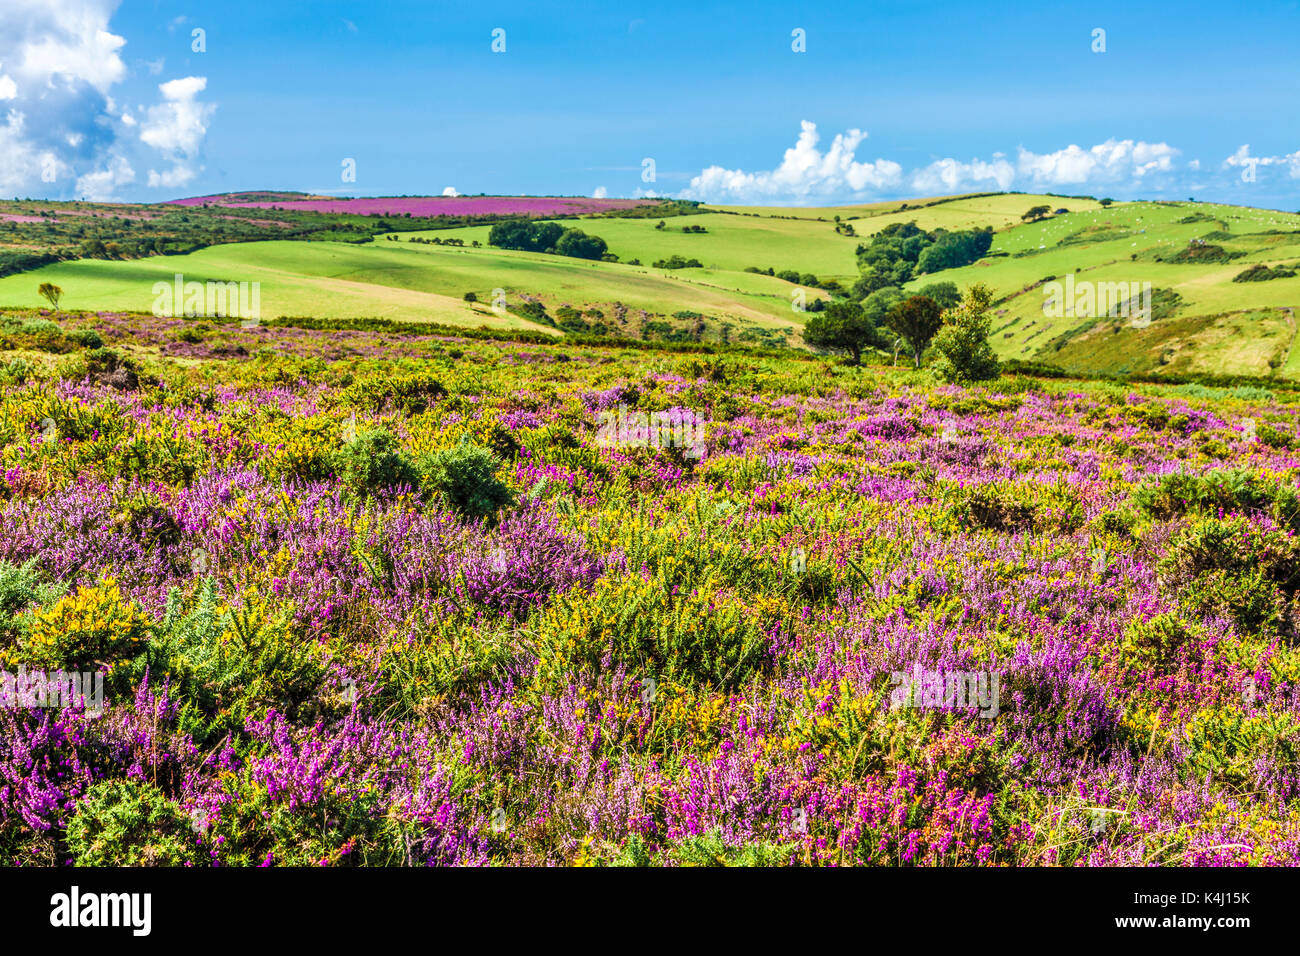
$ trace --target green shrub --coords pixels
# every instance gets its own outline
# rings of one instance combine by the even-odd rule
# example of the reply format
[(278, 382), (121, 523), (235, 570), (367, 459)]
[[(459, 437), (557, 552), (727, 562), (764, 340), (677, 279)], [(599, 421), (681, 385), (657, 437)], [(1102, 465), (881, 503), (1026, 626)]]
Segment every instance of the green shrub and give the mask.
[(1211, 514), (1248, 511), (1265, 513), (1282, 525), (1300, 533), (1300, 496), (1292, 486), (1283, 484), (1273, 477), (1254, 473), (1244, 469), (1214, 469), (1200, 475), (1176, 472), (1147, 483), (1134, 490), (1131, 500), (1140, 512), (1151, 518), (1163, 520), (1194, 514)]
[(148, 666), (151, 680), (166, 678), (187, 701), (178, 719), (181, 728), (202, 745), (242, 726), (245, 716), (262, 714), (268, 706), (291, 717), (318, 694), (326, 678), (320, 645), (298, 639), (281, 616), (270, 620), (262, 607), (226, 608), (219, 599), (214, 581), (207, 577), (187, 601), (177, 588), (169, 593), (165, 614), (149, 645), (149, 653), (122, 669), (122, 679), (132, 686), (144, 679), (144, 668)]
[(69, 340), (86, 349), (99, 349), (105, 346), (104, 340), (98, 331), (92, 329), (72, 329), (64, 333)]
[(1244, 634), (1290, 634), (1293, 629), (1293, 599), (1300, 588), (1300, 540), (1278, 529), (1259, 529), (1245, 517), (1233, 517), (1228, 519), (1204, 518), (1181, 531), (1157, 566), (1163, 582), (1175, 590), (1184, 609), (1198, 617), (1220, 615), (1231, 619)]
[(111, 780), (95, 784), (83, 796), (67, 828), (68, 850), (77, 866), (179, 866), (199, 862), (199, 852), (192, 822), (182, 809), (150, 783), (121, 780)]
[(368, 377), (354, 383), (345, 390), (341, 398), (342, 405), (376, 412), (392, 409), (411, 416), (427, 410), (432, 403), (446, 396), (447, 391), (440, 381), (427, 373), (414, 373), (403, 375), (389, 375)]
[(335, 468), (344, 484), (358, 496), (405, 486), (416, 488), (419, 483), (419, 475), (409, 458), (402, 452), (400, 444), (392, 434), (378, 429), (366, 429), (335, 454)]
[(419, 469), (426, 489), (442, 497), (460, 515), (474, 521), (493, 517), (499, 509), (512, 503), (513, 497), (508, 489), (496, 476), (501, 464), (501, 460), (488, 449), (473, 443), (464, 441), (453, 447), (437, 451), (422, 458)]
[(789, 865), (796, 852), (794, 847), (762, 843), (755, 843), (738, 846), (731, 846), (725, 843), (718, 832), (698, 836), (688, 837), (668, 852), (670, 858), (682, 865), (702, 867), (767, 867)]
[(968, 289), (962, 302), (950, 315), (933, 340), (932, 347), (940, 355), (934, 366), (940, 378), (951, 383), (964, 383), (996, 379), (1000, 373), (1000, 364), (988, 340), (990, 321), (988, 313), (992, 303), (992, 293), (980, 283)]

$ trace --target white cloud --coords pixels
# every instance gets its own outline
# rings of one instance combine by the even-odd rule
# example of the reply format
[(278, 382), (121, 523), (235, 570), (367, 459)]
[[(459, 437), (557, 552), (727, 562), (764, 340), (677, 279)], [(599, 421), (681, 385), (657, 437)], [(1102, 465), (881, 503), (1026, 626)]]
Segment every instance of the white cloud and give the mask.
[(786, 151), (781, 163), (774, 170), (749, 173), (742, 170), (711, 166), (692, 178), (689, 185), (682, 193), (682, 197), (711, 201), (760, 201), (794, 202), (811, 199), (827, 199), (848, 194), (859, 195), (897, 185), (901, 179), (902, 168), (897, 163), (882, 159), (871, 162), (857, 162), (856, 149), (868, 134), (855, 128), (837, 135), (824, 153), (816, 147), (820, 139), (814, 123), (804, 120), (796, 145)]
[(459, 196), (459, 194), (455, 187), (451, 186), (447, 186), (442, 190), (442, 195), (448, 197), (454, 197)]
[(1152, 172), (1173, 170), (1173, 161), (1180, 151), (1164, 143), (1147, 143), (1142, 141), (1110, 139), (1087, 150), (1072, 144), (1064, 149), (1044, 154), (1037, 154), (1022, 148), (1018, 152), (1017, 170), (1019, 182), (1042, 186), (1059, 186), (1098, 183), (1110, 183), (1133, 178), (1140, 178)]
[(911, 179), (912, 187), (923, 193), (953, 192), (965, 187), (978, 185), (995, 186), (1000, 190), (1007, 190), (1015, 179), (1015, 168), (1000, 154), (995, 154), (992, 163), (974, 159), (968, 164), (949, 158), (936, 161), (914, 173)]
[[(110, 94), (129, 74), (121, 55), (127, 40), (111, 32), (109, 24), (120, 0), (0, 0), (0, 195), (40, 195), (66, 199), (74, 195), (113, 199), (113, 190), (136, 181), (135, 169), (147, 163), (147, 151), (155, 149), (170, 168), (149, 178), (160, 186), (190, 181), (202, 167), (196, 164), (214, 106), (198, 99), (207, 83), (203, 77), (185, 77), (161, 84), (161, 103), (126, 112)], [(163, 59), (135, 62), (134, 66), (155, 75), (163, 71)]]
[(603, 185), (595, 188), (592, 194), (592, 198), (599, 199), (603, 199), (607, 197), (607, 189)]
[(109, 32), (108, 21), (117, 0), (2, 0), (0, 6), (0, 99), (6, 111), (0, 117), (0, 195), (67, 193), (76, 170), (92, 170), (102, 163), (114, 139), (113, 122), (106, 91), (127, 73), (119, 53), (126, 40)]
[(77, 194), (91, 201), (104, 201), (113, 198), (117, 188), (135, 182), (135, 173), (127, 160), (120, 156), (113, 156), (105, 168), (83, 175), (77, 179)]
[(126, 39), (108, 32), (108, 19), (117, 5), (116, 0), (6, 0), (0, 8), (0, 57), (19, 78), (31, 79), (44, 85), (61, 82), (76, 86), (84, 82), (102, 94), (125, 76), (126, 68), (118, 54)]
[(167, 154), (177, 154), (189, 157), (196, 155), (206, 133), (208, 120), (215, 107), (199, 102), (195, 97), (206, 88), (206, 77), (191, 76), (165, 82), (158, 87), (165, 101), (149, 108), (140, 131), (140, 140)]
[(177, 188), (193, 181), (201, 168), (195, 166), (193, 161), (198, 154), (206, 135), (208, 122), (215, 106), (201, 102), (196, 98), (206, 87), (206, 77), (190, 76), (169, 81), (158, 86), (164, 101), (148, 109), (140, 130), (140, 140), (156, 149), (172, 162), (172, 168), (161, 173), (150, 168), (148, 175), (148, 185), (152, 188)]
[(171, 168), (160, 173), (153, 169), (148, 170), (147, 182), (150, 188), (165, 188), (174, 189), (185, 185), (196, 177), (198, 170), (183, 162), (176, 162)]
[(1248, 165), (1260, 166), (1287, 165), (1289, 169), (1289, 175), (1293, 178), (1300, 178), (1300, 149), (1292, 153), (1280, 156), (1252, 156), (1249, 144), (1242, 144), (1234, 154), (1225, 159), (1224, 165), (1229, 167), (1250, 166)]
[(1125, 182), (1172, 170), (1180, 151), (1165, 143), (1111, 139), (1087, 149), (1074, 145), (1042, 155), (1020, 147), (1014, 162), (999, 152), (987, 160), (976, 158), (966, 162), (952, 158), (938, 159), (904, 177), (901, 165), (886, 159), (858, 163), (855, 153), (867, 135), (856, 128), (837, 135), (825, 153), (818, 149), (819, 137), (814, 123), (803, 120), (801, 135), (775, 170), (754, 172), (710, 166), (692, 179), (681, 197), (716, 202), (746, 202), (797, 203), (811, 200), (836, 201), (865, 198), (873, 194), (896, 193), (906, 184), (917, 194), (956, 193), (967, 189), (1008, 190), (1018, 186), (1045, 187)]

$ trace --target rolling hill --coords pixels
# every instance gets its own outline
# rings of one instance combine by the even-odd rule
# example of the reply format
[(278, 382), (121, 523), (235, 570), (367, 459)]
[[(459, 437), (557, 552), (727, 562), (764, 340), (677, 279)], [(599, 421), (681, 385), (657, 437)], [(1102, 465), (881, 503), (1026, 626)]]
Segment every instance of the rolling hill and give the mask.
[[(998, 295), (993, 343), (1001, 358), (1054, 364), (1074, 373), (1195, 373), (1300, 376), (1300, 353), (1294, 354), (1300, 275), (1234, 282), (1248, 268), (1300, 266), (1300, 214), (1188, 202), (1101, 203), (1093, 199), (1012, 193), (816, 208), (662, 206), (663, 216), (613, 207), (555, 221), (601, 237), (618, 261), (595, 261), (489, 247), (490, 225), (406, 220), (401, 225), (379, 218), (285, 207), (287, 197), (230, 198), (225, 206), (113, 207), (114, 219), (170, 222), (181, 212), (223, 223), (228, 212), (242, 225), (270, 221), (245, 217), (285, 217), (285, 229), (269, 228), (261, 241), (225, 241), (183, 254), (68, 259), (0, 278), (0, 308), (41, 308), (37, 285), (50, 281), (65, 290), (61, 307), (78, 310), (150, 311), (154, 284), (181, 274), (186, 280), (259, 282), (262, 316), (371, 317), (461, 325), (541, 329), (560, 336), (556, 314), (581, 315), (623, 335), (721, 338), (726, 341), (798, 345), (804, 316), (792, 303), (830, 297), (822, 285), (847, 289), (858, 276), (858, 246), (891, 224), (914, 222), (925, 230), (993, 227), (995, 236), (987, 255), (970, 265), (912, 279), (910, 290), (938, 280), (987, 283)], [(1051, 315), (1051, 290), (1069, 276), (1072, 289), (1119, 283), (1152, 290), (1151, 322), (1140, 328), (1121, 316)], [(8, 215), (52, 219), (108, 215), (44, 202), (40, 208), (15, 207)], [(15, 222), (10, 228), (28, 230), (25, 249), (39, 249), (39, 234), (58, 227)], [(1058, 211), (1039, 221), (1022, 222), (1025, 211), (1041, 204)], [(700, 267), (665, 268), (654, 265), (671, 257), (699, 261)]]

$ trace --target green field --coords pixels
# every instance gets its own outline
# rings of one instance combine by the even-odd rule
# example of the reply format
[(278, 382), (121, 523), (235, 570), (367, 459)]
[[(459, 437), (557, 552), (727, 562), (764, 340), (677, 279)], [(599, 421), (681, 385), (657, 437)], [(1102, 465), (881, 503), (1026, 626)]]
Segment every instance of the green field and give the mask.
[[(989, 256), (972, 265), (942, 274), (962, 287), (981, 280), (1009, 299), (999, 306), (993, 342), (1001, 357), (1047, 361), (1078, 370), (1118, 372), (1155, 370), (1266, 375), (1273, 369), (1300, 371), (1289, 359), (1295, 333), (1293, 310), (1300, 301), (1300, 277), (1241, 283), (1231, 281), (1251, 264), (1300, 264), (1300, 215), (1220, 205), (1184, 203), (1125, 203), (1103, 210), (1071, 213), (998, 233)], [(1153, 289), (1175, 292), (1180, 298), (1171, 315), (1160, 317), (1144, 330), (1127, 323), (1045, 315), (1042, 279), (1062, 280), (1069, 273), (1077, 282), (1151, 284)], [(1206, 241), (1242, 255), (1228, 262), (1178, 263), (1168, 261), (1195, 239), (1210, 236)]]
[[(552, 317), (564, 306), (601, 317), (622, 335), (640, 336), (648, 322), (730, 340), (798, 344), (803, 315), (792, 306), (792, 296), (829, 297), (827, 292), (745, 269), (791, 270), (849, 287), (858, 276), (856, 247), (888, 224), (914, 221), (925, 229), (991, 226), (997, 231), (989, 255), (972, 265), (913, 279), (913, 289), (937, 280), (988, 283), (998, 295), (992, 342), (1001, 357), (1046, 362), (1079, 372), (1196, 372), (1300, 376), (1300, 355), (1293, 355), (1300, 277), (1239, 284), (1232, 279), (1251, 265), (1300, 265), (1300, 214), (1209, 204), (1166, 202), (1119, 203), (1104, 209), (1096, 200), (1017, 194), (817, 208), (708, 207), (699, 214), (645, 218), (588, 217), (561, 221), (604, 239), (619, 262), (601, 262), (490, 248), (487, 225), (383, 234), (368, 242), (277, 240), (220, 244), (187, 254), (131, 259), (76, 259), (0, 278), (0, 307), (41, 308), (37, 285), (50, 281), (65, 290), (61, 307), (76, 310), (150, 311), (154, 283), (173, 279), (260, 282), (262, 317), (378, 318), (538, 329), (562, 335), (556, 327), (515, 314), (527, 297), (538, 300)], [(1158, 305), (1154, 323), (1141, 329), (1119, 319), (1046, 315), (1044, 282), (1072, 275), (1076, 283), (1151, 283)], [(1234, 257), (1172, 262), (1195, 241)], [(1032, 224), (1021, 222), (1022, 213), (1036, 204), (1069, 211)], [(674, 255), (700, 260), (705, 268), (661, 269), (651, 263)], [(503, 290), (509, 312), (491, 309), (497, 290)]]
[[(495, 313), (487, 307), (496, 288), (505, 289), (507, 303), (520, 293), (536, 295), (550, 307), (565, 304), (598, 307), (620, 302), (629, 309), (661, 314), (692, 308), (742, 324), (768, 328), (798, 328), (789, 299), (791, 286), (782, 280), (753, 274), (693, 269), (686, 276), (669, 271), (492, 249), (473, 249), (380, 242), (361, 244), (271, 241), (223, 245), (184, 255), (126, 261), (82, 260), (64, 262), (0, 279), (0, 302), (9, 307), (34, 308), (45, 304), (37, 293), (38, 284), (49, 281), (64, 289), (63, 309), (149, 311), (154, 300), (153, 285), (181, 273), (187, 281), (260, 281), (262, 316), (378, 317), (476, 326), (481, 324), (545, 328), (512, 315)], [(465, 292), (474, 292), (480, 301), (476, 306), (462, 301)]]

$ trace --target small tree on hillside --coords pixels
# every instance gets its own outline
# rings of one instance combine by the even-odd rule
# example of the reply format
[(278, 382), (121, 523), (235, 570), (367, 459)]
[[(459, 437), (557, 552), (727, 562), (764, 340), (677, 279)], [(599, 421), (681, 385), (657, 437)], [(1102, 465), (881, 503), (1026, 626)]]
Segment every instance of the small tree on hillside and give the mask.
[(804, 342), (815, 348), (849, 353), (852, 366), (860, 364), (862, 350), (872, 345), (876, 337), (874, 328), (856, 302), (832, 302), (823, 312), (812, 315), (806, 321), (803, 332)]
[(943, 281), (929, 284), (919, 289), (917, 294), (929, 297), (939, 304), (942, 309), (947, 310), (956, 306), (961, 301), (961, 295), (956, 284), (950, 281)]
[(920, 368), (921, 356), (942, 325), (942, 309), (937, 302), (927, 296), (914, 295), (897, 304), (888, 313), (885, 320), (887, 327), (896, 333), (912, 348), (916, 368)]
[(50, 303), (53, 309), (57, 311), (60, 299), (63, 293), (61, 288), (49, 282), (39, 284), (38, 294), (47, 299)]
[(1022, 215), (1022, 221), (1026, 221), (1031, 222), (1040, 220), (1046, 216), (1051, 210), (1050, 205), (1038, 205), (1030, 208), (1027, 212)]
[(996, 379), (1000, 373), (999, 362), (988, 340), (990, 325), (989, 313), (993, 298), (991, 290), (983, 284), (976, 284), (967, 290), (960, 306), (948, 313), (943, 327), (934, 339), (933, 346), (941, 355), (934, 365), (937, 372), (948, 383), (963, 383)]

